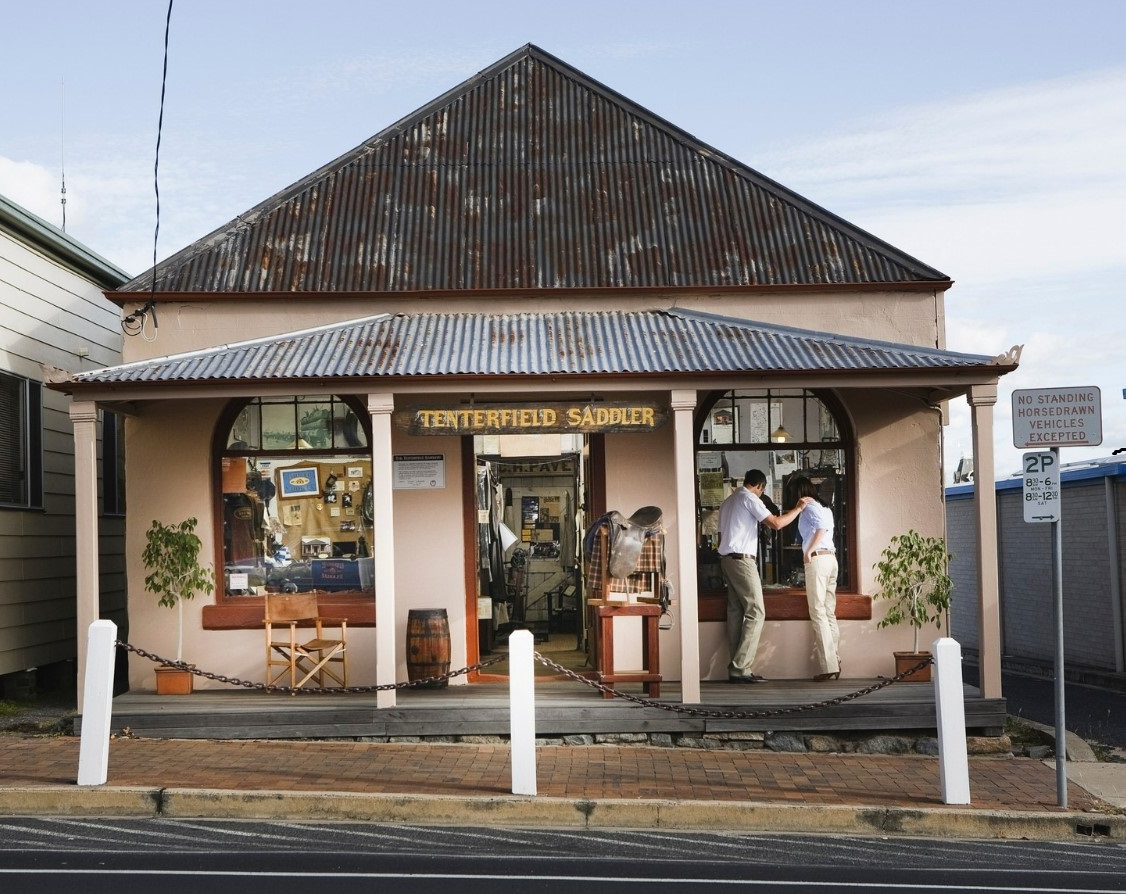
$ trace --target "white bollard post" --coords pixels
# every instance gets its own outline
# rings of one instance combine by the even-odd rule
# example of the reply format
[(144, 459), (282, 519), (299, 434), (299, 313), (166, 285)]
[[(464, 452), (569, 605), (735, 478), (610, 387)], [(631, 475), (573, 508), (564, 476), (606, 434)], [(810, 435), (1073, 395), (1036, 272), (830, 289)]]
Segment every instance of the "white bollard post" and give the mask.
[(533, 653), (534, 637), (530, 630), (516, 630), (511, 632), (508, 639), (509, 650), (510, 706), (510, 734), (512, 794), (536, 796), (537, 790), (535, 743), (534, 664)]
[(101, 785), (107, 782), (115, 651), (117, 626), (109, 620), (96, 620), (89, 626), (82, 713), (79, 762), (77, 785)]
[(960, 644), (952, 638), (940, 638), (934, 642), (932, 648), (935, 659), (934, 677), (935, 701), (938, 727), (939, 761), (942, 797), (945, 804), (970, 804), (970, 795), (963, 687)]

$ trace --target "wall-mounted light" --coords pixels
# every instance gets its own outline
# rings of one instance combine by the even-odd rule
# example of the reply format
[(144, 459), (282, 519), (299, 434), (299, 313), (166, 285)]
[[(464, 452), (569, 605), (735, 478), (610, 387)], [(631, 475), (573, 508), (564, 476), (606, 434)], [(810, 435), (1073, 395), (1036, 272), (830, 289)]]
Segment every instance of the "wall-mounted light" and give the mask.
[(771, 433), (771, 441), (778, 443), (785, 443), (790, 437), (788, 432), (781, 424)]
[(505, 553), (519, 542), (517, 535), (505, 524), (502, 521), (499, 525), (499, 531), (502, 548), (502, 552)]

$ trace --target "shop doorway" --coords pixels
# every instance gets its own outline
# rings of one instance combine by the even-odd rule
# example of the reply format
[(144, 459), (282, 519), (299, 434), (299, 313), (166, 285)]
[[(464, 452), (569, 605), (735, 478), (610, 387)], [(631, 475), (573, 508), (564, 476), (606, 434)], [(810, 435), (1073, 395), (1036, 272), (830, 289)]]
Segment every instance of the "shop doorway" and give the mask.
[[(515, 630), (531, 630), (537, 651), (571, 671), (585, 673), (593, 670), (582, 585), (582, 540), (585, 527), (586, 450), (582, 436), (563, 436), (559, 454), (543, 455), (543, 437), (506, 437), (503, 451), (475, 452), (477, 487), (477, 562), (478, 596), (477, 651), (482, 659), (501, 658), (478, 677), (483, 682), (507, 679), (508, 636)], [(559, 673), (537, 661), (537, 676), (551, 676)]]

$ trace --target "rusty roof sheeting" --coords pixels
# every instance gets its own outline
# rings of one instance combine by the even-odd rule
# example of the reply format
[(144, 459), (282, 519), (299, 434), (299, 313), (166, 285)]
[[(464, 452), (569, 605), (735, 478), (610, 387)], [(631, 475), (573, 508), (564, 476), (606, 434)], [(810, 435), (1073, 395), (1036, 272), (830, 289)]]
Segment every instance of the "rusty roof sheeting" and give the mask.
[[(630, 287), (665, 288), (947, 282), (949, 278), (695, 138), (537, 47), (529, 44), (157, 266), (159, 292), (390, 292)], [(151, 270), (123, 286), (121, 292), (147, 291), (153, 282)]]
[(445, 376), (556, 376), (773, 372), (958, 370), (998, 365), (994, 358), (889, 342), (874, 341), (683, 310), (528, 313), (524, 314), (385, 314), (294, 333), (74, 374), (68, 382), (79, 385), (157, 383), (254, 382)]

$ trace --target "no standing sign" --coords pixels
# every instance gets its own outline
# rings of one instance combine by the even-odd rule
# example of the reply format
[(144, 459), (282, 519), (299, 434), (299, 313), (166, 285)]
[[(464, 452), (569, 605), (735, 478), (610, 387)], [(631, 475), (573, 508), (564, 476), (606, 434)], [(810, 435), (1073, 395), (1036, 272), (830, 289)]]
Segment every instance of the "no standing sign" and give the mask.
[(1014, 447), (1038, 447), (1042, 452), (1023, 454), (1023, 473), (1024, 520), (1029, 523), (1058, 522), (1061, 516), (1060, 467), (1057, 448), (1065, 446), (1098, 446), (1102, 441), (1101, 418), (1101, 395), (1097, 386), (1016, 390), (1012, 395)]
[(1101, 393), (1097, 386), (1015, 390), (1012, 395), (1013, 441), (1015, 447), (1043, 449), (1072, 446), (1097, 446), (1102, 443), (1101, 410)]

